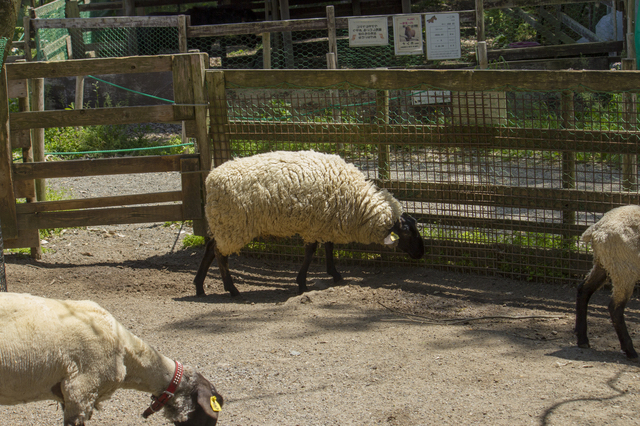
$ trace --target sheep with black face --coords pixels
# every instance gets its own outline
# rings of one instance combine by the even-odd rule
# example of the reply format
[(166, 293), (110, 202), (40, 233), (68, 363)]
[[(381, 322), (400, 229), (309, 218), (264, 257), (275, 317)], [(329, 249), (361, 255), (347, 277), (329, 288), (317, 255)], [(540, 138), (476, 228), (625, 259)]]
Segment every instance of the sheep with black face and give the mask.
[(336, 283), (342, 279), (334, 264), (333, 244), (359, 243), (368, 244), (383, 244), (396, 247), (405, 252), (412, 258), (419, 259), (424, 256), (424, 242), (418, 230), (416, 220), (403, 212), (401, 204), (388, 191), (379, 189), (352, 164), (348, 164), (339, 156), (308, 151), (296, 152), (277, 151), (229, 161), (213, 169), (206, 179), (206, 201), (205, 212), (212, 239), (207, 243), (204, 256), (194, 280), (197, 295), (205, 296), (203, 283), (212, 262), (217, 257), (225, 289), (234, 296), (239, 294), (230, 275), (227, 256), (237, 252), (255, 238), (262, 236), (290, 237), (298, 233), (305, 242), (305, 259), (296, 279), (300, 293), (306, 291), (307, 272), (318, 243), (325, 243), (327, 270)]
[(119, 388), (134, 389), (154, 395), (154, 402), (142, 413), (145, 418), (157, 411), (164, 411), (165, 416), (177, 426), (215, 426), (223, 400), (212, 384), (192, 367), (186, 366), (163, 355), (124, 328), (112, 315), (94, 302), (47, 299), (26, 294), (0, 293), (0, 390), (0, 405), (10, 405), (43, 400), (55, 400), (63, 407), (64, 426), (82, 426), (91, 418), (93, 411)]

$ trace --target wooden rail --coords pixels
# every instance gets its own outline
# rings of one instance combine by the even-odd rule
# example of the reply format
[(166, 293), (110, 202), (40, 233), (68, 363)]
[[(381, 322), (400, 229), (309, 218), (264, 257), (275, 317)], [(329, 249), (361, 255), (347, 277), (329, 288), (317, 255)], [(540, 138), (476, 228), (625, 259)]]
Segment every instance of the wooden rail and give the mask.
[[(205, 232), (202, 211), (202, 174), (208, 172), (210, 165), (210, 154), (206, 120), (207, 93), (204, 87), (204, 70), (208, 64), (207, 54), (190, 54), (142, 57), (138, 58), (84, 59), (53, 63), (41, 62), (7, 64), (7, 79), (13, 95), (28, 97), (25, 81), (44, 77), (68, 77), (93, 75), (143, 73), (164, 71), (172, 73), (176, 104), (172, 105), (101, 108), (89, 109), (16, 112), (10, 114), (9, 126), (10, 132), (21, 137), (11, 139), (12, 148), (30, 149), (29, 130), (51, 127), (84, 126), (135, 123), (186, 121), (193, 132), (200, 154), (134, 157), (46, 162), (42, 161), (14, 163), (6, 158), (0, 158), (10, 164), (10, 182), (14, 192), (0, 197), (0, 204), (12, 207), (15, 213), (5, 211), (2, 223), (3, 229), (15, 230), (3, 241), (6, 248), (38, 246), (37, 229), (79, 226), (185, 220), (193, 219), (195, 233), (201, 235)], [(56, 201), (34, 201), (34, 181), (53, 178), (148, 173), (154, 172), (181, 172), (182, 189), (178, 191)], [(28, 203), (16, 203), (15, 198), (27, 198)], [(11, 151), (0, 149), (0, 157)]]

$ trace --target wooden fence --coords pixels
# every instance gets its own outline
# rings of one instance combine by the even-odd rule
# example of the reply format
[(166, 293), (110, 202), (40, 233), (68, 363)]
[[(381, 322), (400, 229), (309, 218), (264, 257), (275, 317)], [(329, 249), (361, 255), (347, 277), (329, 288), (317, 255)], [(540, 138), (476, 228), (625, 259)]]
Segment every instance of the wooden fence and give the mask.
[[(207, 94), (204, 88), (204, 72), (208, 63), (205, 53), (137, 58), (91, 59), (49, 62), (16, 63), (7, 65), (7, 80), (0, 83), (8, 84), (9, 97), (28, 98), (27, 82), (45, 77), (60, 77), (157, 72), (172, 72), (175, 105), (102, 108), (74, 110), (29, 111), (11, 113), (9, 123), (11, 138), (10, 145), (0, 150), (0, 180), (9, 184), (0, 186), (0, 214), (5, 248), (28, 247), (39, 248), (38, 229), (125, 223), (194, 220), (194, 228), (199, 235), (205, 235), (202, 219), (202, 170), (208, 171), (211, 165), (206, 120)], [(34, 160), (30, 153), (33, 149), (30, 129), (54, 127), (141, 123), (168, 123), (186, 121), (189, 136), (196, 138), (198, 154), (44, 162)], [(180, 191), (58, 201), (36, 200), (35, 185), (36, 180), (52, 178), (159, 172), (182, 172), (182, 187)], [(22, 148), (26, 163), (13, 163), (11, 157), (11, 149)], [(15, 203), (20, 198), (26, 198), (27, 203)]]
[[(538, 233), (570, 239), (576, 249), (575, 239), (597, 215), (619, 205), (640, 204), (637, 182), (637, 156), (640, 152), (640, 136), (634, 91), (640, 86), (640, 71), (388, 70), (326, 70), (322, 71), (270, 70), (207, 71), (205, 53), (151, 57), (75, 60), (63, 62), (19, 63), (7, 65), (7, 75), (14, 94), (26, 87), (25, 80), (46, 76), (76, 76), (172, 70), (176, 105), (20, 112), (9, 115), (13, 148), (29, 149), (26, 137), (30, 128), (126, 123), (187, 121), (188, 134), (197, 137), (198, 155), (47, 162), (11, 163), (8, 146), (0, 155), (0, 182), (12, 182), (0, 187), (0, 211), (5, 247), (35, 247), (38, 228), (195, 219), (196, 232), (203, 235), (201, 173), (229, 159), (245, 146), (273, 143), (275, 148), (297, 145), (299, 149), (328, 146), (333, 150), (351, 151), (350, 161), (364, 161), (357, 152), (371, 156), (371, 146), (375, 147), (376, 184), (393, 192), (427, 228), (449, 227), (500, 233)], [(407, 152), (423, 152), (410, 166), (419, 169), (427, 163), (440, 167), (436, 151), (456, 148), (462, 162), (470, 155), (476, 163), (482, 154), (495, 164), (493, 149), (528, 153), (552, 152), (559, 153), (560, 185), (491, 183), (491, 181), (413, 179), (395, 172), (391, 164)], [(159, 171), (182, 171), (183, 188), (176, 192), (77, 200), (16, 204), (16, 198), (34, 199), (34, 179)], [(439, 259), (460, 259), (470, 255), (477, 261), (471, 270), (498, 273), (505, 264), (533, 265), (540, 259), (547, 261), (564, 258), (563, 271), (576, 275), (588, 270), (589, 254), (583, 249), (567, 251), (553, 248), (478, 241), (463, 241), (427, 235), (428, 246), (440, 250)], [(418, 119), (411, 123), (397, 123), (389, 119), (389, 93), (434, 90), (463, 94), (474, 101), (463, 107), (446, 106), (461, 118), (427, 124)], [(357, 123), (330, 114), (318, 122), (299, 113), (288, 118), (264, 116), (274, 98), (279, 106), (291, 99), (303, 106), (306, 96), (324, 96), (333, 107), (337, 96), (369, 91), (372, 95), (375, 119), (360, 117)], [(504, 117), (506, 93), (520, 94), (548, 92), (560, 93), (557, 108), (563, 121), (558, 129), (547, 125), (518, 127)], [(622, 117), (617, 126), (584, 129), (574, 127), (575, 97), (595, 93), (621, 93)], [(606, 190), (576, 186), (576, 153), (614, 154), (623, 158), (619, 185)], [(544, 210), (558, 212), (551, 220), (512, 215), (489, 217), (459, 212), (473, 208)], [(240, 98), (246, 101), (240, 114), (232, 111)], [(498, 95), (498, 103), (483, 102), (483, 96)], [(436, 211), (427, 207), (440, 205), (449, 206)], [(502, 111), (489, 120), (491, 110)], [(600, 161), (601, 166), (610, 168), (605, 160)], [(491, 169), (482, 173), (491, 178)]]

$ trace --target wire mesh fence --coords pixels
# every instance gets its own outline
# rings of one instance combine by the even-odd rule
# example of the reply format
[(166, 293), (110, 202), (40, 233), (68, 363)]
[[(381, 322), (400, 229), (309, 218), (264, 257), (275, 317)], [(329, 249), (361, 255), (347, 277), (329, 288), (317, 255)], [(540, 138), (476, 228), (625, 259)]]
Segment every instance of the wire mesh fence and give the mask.
[[(235, 88), (227, 91), (230, 149), (232, 158), (276, 150), (314, 150), (339, 154), (401, 200), (406, 211), (419, 220), (428, 251), (424, 261), (414, 261), (383, 248), (355, 246), (338, 247), (340, 259), (391, 265), (423, 265), (433, 268), (558, 283), (576, 283), (591, 268), (588, 248), (578, 240), (582, 232), (610, 209), (622, 204), (638, 203), (637, 172), (638, 120), (634, 95), (627, 93), (580, 91), (525, 91), (516, 89), (475, 92), (412, 89), (387, 91), (337, 88), (328, 90), (299, 87)], [(244, 252), (280, 259), (302, 258), (302, 244), (295, 240), (269, 240), (254, 242)]]
[(523, 47), (539, 45), (544, 46), (588, 42), (623, 40), (623, 13), (602, 2), (577, 3), (516, 8), (517, 7), (485, 10), (486, 40), (490, 49), (500, 49), (512, 47)]
[[(622, 40), (623, 24), (622, 12), (600, 2), (586, 2), (555, 5), (490, 9), (484, 11), (485, 31), (488, 49), (497, 49), (542, 45), (555, 45), (614, 40)], [(208, 53), (211, 61), (210, 67), (214, 69), (262, 69), (265, 65), (265, 48), (272, 69), (325, 69), (327, 65), (326, 53), (330, 51), (328, 30), (301, 30), (270, 33), (269, 43), (265, 44), (259, 22), (254, 22), (256, 34), (245, 34), (186, 37), (186, 48)], [(169, 54), (179, 52), (179, 32), (175, 23), (156, 27), (130, 25), (122, 23), (108, 28), (39, 28), (36, 33), (37, 60), (68, 59), (72, 50), (74, 58)], [(383, 46), (355, 47), (349, 44), (348, 30), (343, 28), (336, 29), (338, 67), (343, 69), (384, 67), (389, 68), (418, 67), (429, 64), (424, 54), (412, 55), (397, 55), (394, 51), (395, 36), (393, 26), (388, 25), (389, 43)], [(255, 13), (246, 11), (250, 16), (234, 16), (240, 13), (236, 8), (218, 13), (216, 8), (196, 8), (177, 13), (188, 14), (192, 26), (211, 25), (260, 21)], [(474, 22), (465, 22), (469, 20), (468, 11), (461, 14), (466, 26), (462, 32), (463, 59), (472, 56), (475, 40)], [(35, 10), (39, 19), (59, 19), (65, 17), (65, 1), (57, 0)], [(174, 12), (150, 12), (157, 17), (177, 17)], [(80, 18), (90, 17), (88, 12), (80, 12)]]

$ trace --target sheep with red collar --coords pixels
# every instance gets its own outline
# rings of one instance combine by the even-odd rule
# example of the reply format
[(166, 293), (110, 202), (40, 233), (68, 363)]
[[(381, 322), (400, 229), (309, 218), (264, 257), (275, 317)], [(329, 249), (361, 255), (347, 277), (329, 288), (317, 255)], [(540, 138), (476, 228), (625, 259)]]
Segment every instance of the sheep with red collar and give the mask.
[(319, 242), (325, 243), (327, 270), (336, 283), (342, 279), (334, 264), (333, 255), (333, 244), (359, 243), (366, 244), (383, 244), (396, 246), (416, 260), (424, 256), (424, 242), (417, 228), (416, 220), (403, 212), (401, 205), (388, 191), (379, 189), (352, 164), (348, 164), (340, 156), (308, 151), (295, 152), (277, 151), (233, 160), (214, 168), (206, 179), (206, 200), (205, 213), (212, 239), (206, 245), (204, 256), (194, 280), (197, 296), (205, 296), (203, 283), (213, 259), (217, 258), (225, 290), (235, 296), (239, 294), (229, 273), (228, 256), (237, 252), (255, 238), (263, 236), (288, 237), (299, 234), (305, 242), (305, 258), (296, 280), (301, 294), (306, 290), (307, 271)]
[(127, 330), (108, 312), (94, 302), (47, 299), (26, 294), (0, 293), (0, 382), (0, 405), (11, 405), (43, 400), (55, 400), (63, 406), (64, 426), (80, 426), (90, 419), (93, 411), (119, 388), (133, 389), (153, 394), (155, 400), (143, 414), (144, 418), (164, 408), (164, 415), (177, 426), (214, 426), (223, 401), (212, 384), (193, 368), (181, 364), (161, 354)]

